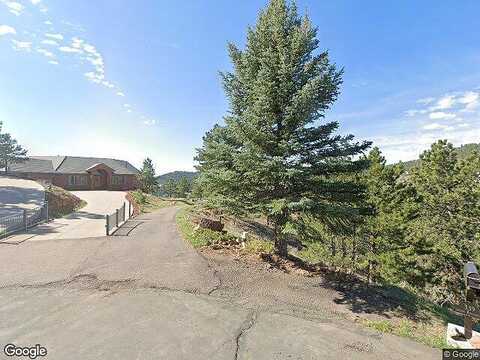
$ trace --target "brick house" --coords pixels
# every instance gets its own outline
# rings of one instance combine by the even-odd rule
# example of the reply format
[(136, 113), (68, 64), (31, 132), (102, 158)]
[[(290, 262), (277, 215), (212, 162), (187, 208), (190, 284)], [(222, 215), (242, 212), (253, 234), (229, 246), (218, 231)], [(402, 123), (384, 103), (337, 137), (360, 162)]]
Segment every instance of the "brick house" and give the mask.
[(32, 156), (22, 163), (8, 165), (7, 173), (12, 175), (53, 184), (68, 190), (130, 190), (138, 187), (137, 175), (139, 171), (127, 161), (105, 158), (62, 156)]

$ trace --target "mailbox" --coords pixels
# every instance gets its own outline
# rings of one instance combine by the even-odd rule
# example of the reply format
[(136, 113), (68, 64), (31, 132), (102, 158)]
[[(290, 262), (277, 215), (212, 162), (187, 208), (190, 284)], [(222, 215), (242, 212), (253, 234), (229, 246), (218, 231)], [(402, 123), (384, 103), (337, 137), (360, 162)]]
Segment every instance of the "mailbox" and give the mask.
[(480, 298), (480, 275), (475, 264), (472, 262), (467, 262), (464, 267), (465, 288), (467, 293), (467, 301), (471, 301), (476, 298)]
[(464, 336), (467, 340), (472, 338), (472, 333), (474, 322), (472, 311), (480, 298), (480, 275), (475, 264), (472, 262), (467, 262), (464, 267), (465, 295), (465, 306), (464, 329)]

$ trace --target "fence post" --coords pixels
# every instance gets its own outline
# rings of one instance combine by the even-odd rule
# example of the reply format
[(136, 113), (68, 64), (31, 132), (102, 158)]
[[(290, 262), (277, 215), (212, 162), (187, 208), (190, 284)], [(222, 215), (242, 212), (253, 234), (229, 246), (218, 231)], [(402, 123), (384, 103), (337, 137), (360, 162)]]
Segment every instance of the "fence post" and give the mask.
[(128, 202), (128, 220), (130, 218), (131, 214), (131, 204), (129, 200)]
[(25, 230), (28, 230), (27, 217), (27, 211), (25, 208), (23, 211), (23, 222)]
[(119, 209), (116, 209), (116, 227), (118, 227), (119, 223)]
[(49, 220), (49, 210), (48, 201), (45, 201), (45, 206), (46, 218), (46, 222), (50, 221)]
[(105, 215), (106, 225), (105, 224), (106, 230), (106, 235), (109, 236), (109, 215)]

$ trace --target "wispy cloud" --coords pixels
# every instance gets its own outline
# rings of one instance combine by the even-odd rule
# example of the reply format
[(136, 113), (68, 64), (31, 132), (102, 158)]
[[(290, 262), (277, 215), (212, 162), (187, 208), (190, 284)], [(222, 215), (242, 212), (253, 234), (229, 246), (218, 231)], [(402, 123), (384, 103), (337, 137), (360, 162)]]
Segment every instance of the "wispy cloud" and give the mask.
[(49, 39), (45, 39), (41, 41), (42, 44), (55, 46), (59, 46), (59, 43), (57, 41)]
[(439, 139), (446, 139), (456, 145), (479, 141), (480, 137), (480, 89), (476, 88), (444, 94), (440, 96), (424, 98), (416, 101), (417, 107), (403, 112), (408, 117), (409, 129), (401, 133), (390, 136), (378, 137), (374, 140), (384, 151), (389, 161), (407, 160), (417, 158), (420, 153), (426, 149), (434, 142)]
[(449, 109), (454, 105), (456, 100), (454, 95), (446, 95), (439, 99), (435, 105), (431, 107), (431, 110), (442, 110)]
[(50, 58), (54, 58), (56, 56), (53, 53), (47, 50), (42, 48), (38, 48), (37, 51), (39, 53), (45, 56), (46, 57)]
[(66, 53), (81, 53), (83, 52), (79, 49), (67, 46), (63, 46), (59, 47), (59, 50)]
[(17, 16), (21, 15), (24, 10), (25, 7), (20, 3), (14, 1), (6, 0), (0, 0), (1, 4), (2, 3), (8, 8), (9, 12)]
[(14, 50), (19, 51), (23, 51), (30, 52), (32, 47), (32, 42), (24, 41), (18, 41), (14, 39), (12, 41), (12, 46)]
[[(117, 96), (126, 98), (124, 91), (110, 79), (106, 76), (107, 72), (104, 58), (100, 50), (91, 42), (83, 36), (85, 29), (80, 25), (74, 24), (62, 19), (55, 19), (41, 15), (39, 23), (39, 29), (33, 30), (31, 28), (19, 30), (23, 37), (17, 37), (17, 30), (9, 25), (0, 25), (0, 36), (12, 36), (11, 42), (12, 48), (16, 51), (27, 53), (36, 53), (44, 56), (50, 65), (70, 65), (74, 64), (74, 68), (80, 69), (86, 79), (90, 82), (111, 90)], [(18, 15), (23, 14), (29, 2), (28, 15), (33, 15), (37, 12), (46, 13), (48, 9), (43, 0), (0, 0), (0, 4), (5, 5), (12, 14)], [(134, 112), (133, 107), (128, 104), (122, 107), (126, 113)]]
[(54, 33), (45, 33), (45, 37), (56, 40), (60, 40), (60, 41), (64, 39), (64, 36), (62, 34)]
[(143, 122), (143, 124), (149, 126), (153, 126), (157, 124), (157, 121), (153, 119), (145, 119)]
[(11, 34), (15, 35), (16, 33), (15, 27), (14, 29), (13, 27), (6, 25), (0, 25), (0, 36)]
[(452, 119), (456, 118), (456, 115), (452, 113), (438, 112), (432, 112), (429, 114), (429, 118), (432, 119), (438, 120), (439, 119)]

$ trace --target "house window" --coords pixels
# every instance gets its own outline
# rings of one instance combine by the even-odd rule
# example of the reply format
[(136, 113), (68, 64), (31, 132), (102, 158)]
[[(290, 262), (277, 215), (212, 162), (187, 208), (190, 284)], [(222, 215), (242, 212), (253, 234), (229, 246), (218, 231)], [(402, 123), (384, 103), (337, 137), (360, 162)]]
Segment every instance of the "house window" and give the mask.
[(112, 185), (123, 185), (125, 182), (125, 177), (120, 175), (113, 175), (112, 178)]
[(88, 180), (86, 175), (69, 175), (68, 180), (68, 184), (71, 185), (87, 185)]

